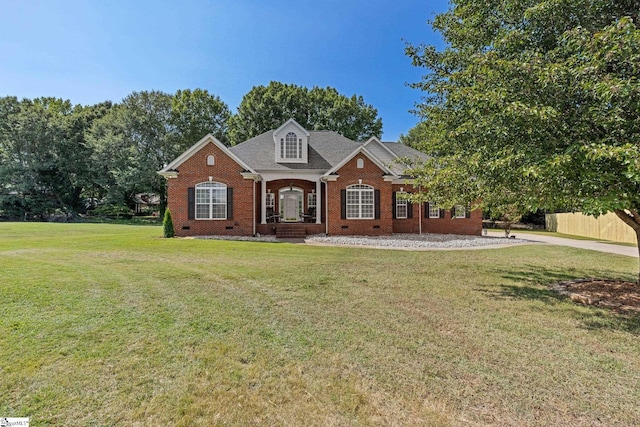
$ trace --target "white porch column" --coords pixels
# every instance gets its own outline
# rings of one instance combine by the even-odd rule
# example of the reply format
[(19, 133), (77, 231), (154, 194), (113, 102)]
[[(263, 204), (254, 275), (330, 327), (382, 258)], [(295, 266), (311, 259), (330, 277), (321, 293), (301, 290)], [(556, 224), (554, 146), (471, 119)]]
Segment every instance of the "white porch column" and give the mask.
[(316, 182), (316, 224), (321, 224), (321, 219), (322, 215), (321, 208), (322, 203), (321, 194), (321, 181), (319, 178)]
[(261, 181), (261, 224), (266, 224), (266, 192), (267, 194), (266, 188), (267, 186), (266, 179), (263, 178)]

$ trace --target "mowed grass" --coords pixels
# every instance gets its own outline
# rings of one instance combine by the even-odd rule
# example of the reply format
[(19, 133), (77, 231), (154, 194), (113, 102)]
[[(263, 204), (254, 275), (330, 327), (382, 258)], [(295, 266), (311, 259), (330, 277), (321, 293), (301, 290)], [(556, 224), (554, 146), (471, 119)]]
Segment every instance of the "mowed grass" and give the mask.
[(288, 244), (161, 238), (161, 227), (96, 224), (46, 224), (0, 223), (0, 417), (31, 417), (32, 426), (82, 425), (87, 426), (216, 426), (500, 425), (640, 425), (640, 319), (574, 304), (551, 293), (549, 285), (564, 278), (599, 277), (634, 280), (637, 266), (636, 259), (568, 248), (529, 245), (501, 249), (419, 252), (323, 247)]

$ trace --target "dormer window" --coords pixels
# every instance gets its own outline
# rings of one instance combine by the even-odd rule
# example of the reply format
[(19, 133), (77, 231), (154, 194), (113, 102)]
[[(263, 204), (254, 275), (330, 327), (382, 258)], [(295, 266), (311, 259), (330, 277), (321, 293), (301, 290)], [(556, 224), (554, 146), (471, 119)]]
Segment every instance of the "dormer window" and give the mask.
[(308, 155), (309, 132), (292, 119), (290, 119), (278, 129), (274, 131), (275, 153), (275, 160), (279, 163), (307, 163)]
[(285, 137), (284, 143), (283, 158), (290, 159), (298, 159), (302, 158), (302, 139), (298, 139), (297, 135), (293, 132), (289, 132)]

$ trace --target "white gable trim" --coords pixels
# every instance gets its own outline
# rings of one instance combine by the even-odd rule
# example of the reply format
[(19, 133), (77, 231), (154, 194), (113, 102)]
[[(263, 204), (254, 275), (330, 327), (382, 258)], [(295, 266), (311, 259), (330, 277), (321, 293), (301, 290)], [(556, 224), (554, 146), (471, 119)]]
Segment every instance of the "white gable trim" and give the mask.
[(305, 136), (309, 137), (311, 135), (308, 131), (292, 118), (290, 118), (283, 124), (280, 127), (273, 131), (273, 135), (276, 135), (280, 133), (287, 125), (292, 124), (299, 128), (301, 132), (305, 134)]
[(241, 166), (247, 171), (255, 173), (255, 171), (212, 135), (208, 134), (188, 149), (178, 157), (157, 173), (166, 177), (170, 177), (175, 174), (175, 169), (177, 168), (208, 144), (211, 143), (215, 145), (233, 160)]
[(397, 175), (387, 167), (363, 146), (359, 146), (356, 150), (346, 157), (339, 163), (331, 169), (324, 174), (325, 177), (336, 172), (357, 155), (359, 154), (363, 154), (370, 160), (375, 164), (382, 170), (389, 175)]

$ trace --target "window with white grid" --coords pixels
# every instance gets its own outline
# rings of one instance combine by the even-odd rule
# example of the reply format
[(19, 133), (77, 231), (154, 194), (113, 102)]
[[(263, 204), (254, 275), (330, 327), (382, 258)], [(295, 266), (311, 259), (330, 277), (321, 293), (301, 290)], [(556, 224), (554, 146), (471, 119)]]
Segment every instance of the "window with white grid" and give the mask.
[(465, 218), (466, 216), (466, 208), (462, 205), (456, 205), (455, 208), (455, 218)]
[(226, 219), (227, 215), (227, 186), (224, 184), (216, 182), (208, 182), (195, 185), (195, 219)]
[(288, 159), (293, 159), (302, 158), (302, 143), (298, 139), (297, 135), (293, 132), (289, 132), (285, 136), (283, 158)]
[(405, 192), (396, 192), (396, 207), (395, 205), (396, 213), (396, 219), (406, 219), (408, 216), (408, 200), (405, 198), (406, 194)]
[(308, 200), (307, 207), (310, 208), (315, 208), (316, 206), (316, 193), (308, 193), (307, 196)]
[(432, 202), (429, 202), (429, 218), (439, 218), (440, 216), (440, 210), (438, 206)]
[(274, 208), (274, 199), (275, 201), (274, 193), (267, 193), (266, 196), (266, 207), (269, 208)]
[(356, 185), (352, 185), (346, 188), (346, 213), (347, 219), (374, 219), (374, 188), (368, 185), (358, 184)]

